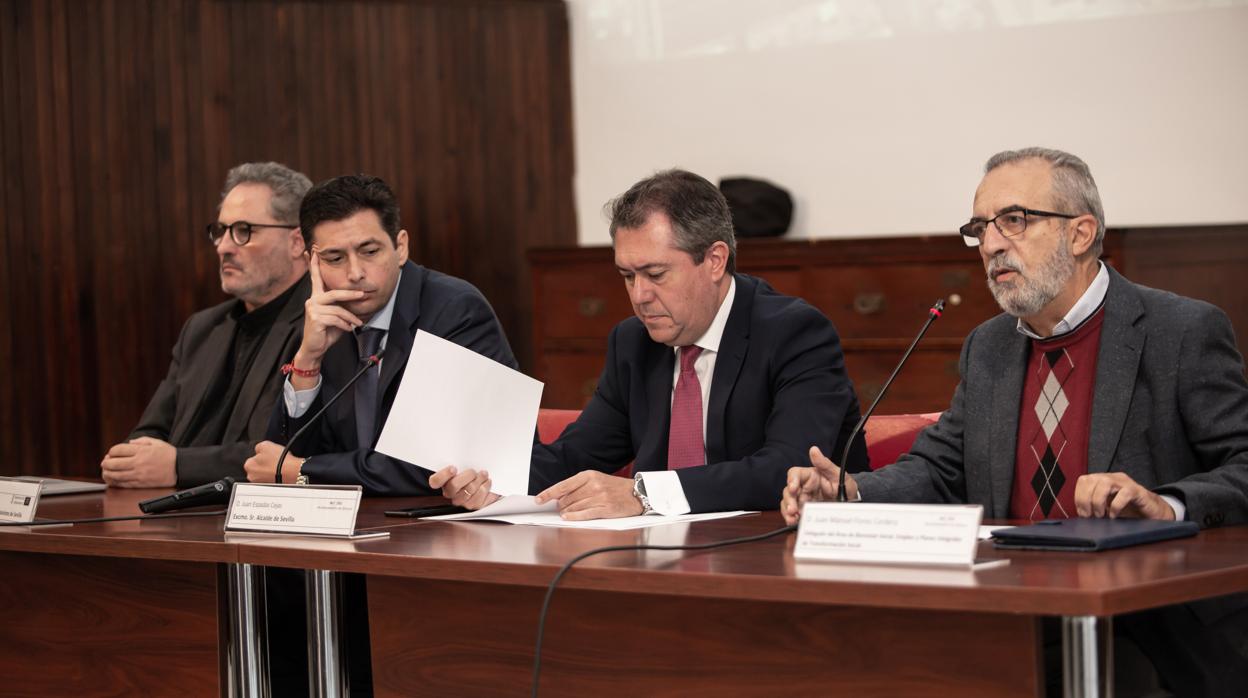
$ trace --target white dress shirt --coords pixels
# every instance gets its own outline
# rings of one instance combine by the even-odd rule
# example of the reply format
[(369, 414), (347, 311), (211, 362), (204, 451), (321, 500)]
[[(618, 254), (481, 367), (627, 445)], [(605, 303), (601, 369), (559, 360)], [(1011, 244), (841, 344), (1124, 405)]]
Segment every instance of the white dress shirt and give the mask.
[[(735, 296), (735, 279), (730, 276), (728, 291), (707, 331), (692, 344), (703, 350), (694, 363), (694, 370), (701, 388), (702, 428), (705, 461), (707, 414), (709, 399), (716, 360), (722, 337)], [(676, 470), (641, 472), (646, 494), (655, 513), (666, 515), (678, 515), (687, 513), (691, 510)], [(676, 354), (672, 385), (674, 400), (674, 390), (680, 375), (679, 347), (673, 347), (672, 351)]]

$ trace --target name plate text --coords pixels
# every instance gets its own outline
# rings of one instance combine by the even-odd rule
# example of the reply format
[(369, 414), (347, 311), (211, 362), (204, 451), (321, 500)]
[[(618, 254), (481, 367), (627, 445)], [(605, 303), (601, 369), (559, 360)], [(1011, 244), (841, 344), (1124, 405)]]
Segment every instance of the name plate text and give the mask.
[(225, 526), (227, 531), (303, 534), (350, 537), (355, 534), (355, 525), (363, 489), (357, 485), (325, 485), (315, 486), (280, 484), (238, 483), (233, 488)]
[(978, 539), (977, 533), (982, 516), (982, 505), (932, 505), (816, 502), (806, 504), (802, 512), (794, 554), (794, 558), (842, 562), (885, 563), (891, 564), (973, 566)]
[(19, 522), (25, 523), (34, 521), (37, 507), (42, 489), (42, 483), (0, 478), (0, 521)]

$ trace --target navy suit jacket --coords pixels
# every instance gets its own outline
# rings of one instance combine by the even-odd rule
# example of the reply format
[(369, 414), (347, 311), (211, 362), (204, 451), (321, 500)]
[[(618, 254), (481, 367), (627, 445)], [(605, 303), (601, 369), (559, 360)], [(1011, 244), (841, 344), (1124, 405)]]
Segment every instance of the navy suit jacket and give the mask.
[(310, 278), (305, 274), (269, 330), (242, 385), (236, 401), (230, 408), (230, 413), (221, 444), (190, 445), (188, 431), (199, 411), (205, 408), (204, 399), (212, 384), (223, 371), (235, 337), (236, 323), (230, 313), (240, 301), (231, 300), (196, 313), (187, 320), (173, 349), (169, 371), (156, 390), (137, 425), (126, 440), (147, 436), (163, 440), (177, 447), (176, 466), (177, 488), (191, 487), (229, 476), (245, 482), (244, 462), (254, 454), (255, 443), (264, 440), (273, 404), (281, 401), (281, 363), (299, 347), (304, 304), (310, 293)]
[[(518, 367), (504, 333), (489, 303), (475, 287), (463, 280), (408, 262), (403, 267), (381, 367), (377, 427), (369, 444), (359, 444), (356, 432), (353, 397), (349, 389), (308, 432), (301, 436), (291, 449), (292, 453), (308, 457), (301, 471), (314, 483), (361, 484), (366, 494), (394, 496), (436, 494), (428, 486), (428, 471), (372, 450), (393, 402), (418, 329), (457, 343), (512, 368)], [(284, 444), (332, 396), (358, 371), (355, 342), (352, 336), (343, 336), (325, 354), (321, 369), (322, 383), (317, 398), (299, 420), (287, 416), (284, 399), (278, 398), (269, 427), (269, 439)]]
[[(848, 435), (859, 418), (859, 408), (833, 326), (827, 318), (803, 300), (779, 294), (761, 279), (736, 273), (736, 293), (717, 355), (707, 409), (706, 448), (708, 464), (677, 471), (692, 512), (776, 509), (789, 467), (809, 464), (808, 449), (814, 444), (838, 459)], [(632, 461), (636, 471), (665, 470), (675, 362), (674, 349), (651, 340), (643, 324), (635, 316), (617, 325), (610, 334), (606, 364), (592, 399), (577, 420), (550, 446), (535, 445), (530, 488), (533, 494), (584, 469), (611, 473)], [(850, 454), (851, 472), (867, 469), (866, 449), (860, 436)]]

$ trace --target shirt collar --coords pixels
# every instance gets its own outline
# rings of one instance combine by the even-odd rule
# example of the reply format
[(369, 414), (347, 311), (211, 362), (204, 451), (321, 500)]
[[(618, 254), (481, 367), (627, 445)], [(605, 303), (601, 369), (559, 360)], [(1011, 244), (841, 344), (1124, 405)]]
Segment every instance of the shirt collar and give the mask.
[(1069, 332), (1076, 328), (1086, 320), (1100, 307), (1106, 296), (1109, 284), (1109, 277), (1107, 269), (1103, 262), (1098, 262), (1100, 266), (1098, 273), (1086, 291), (1072, 307), (1061, 321), (1055, 326), (1051, 337), (1042, 337), (1036, 334), (1020, 317), (1017, 322), (1017, 331), (1030, 338), (1038, 340), (1046, 340)]
[[(697, 340), (692, 345), (700, 347), (705, 351), (717, 352), (722, 338), (735, 296), (735, 277), (730, 276), (730, 283), (728, 291), (707, 331)], [(676, 351), (679, 359), (679, 347), (672, 347)]]
[(376, 328), (388, 332), (397, 296), (398, 289), (401, 284), (402, 270), (401, 268), (399, 278), (392, 293), (385, 306), (371, 317), (372, 318), (363, 326), (369, 328)]

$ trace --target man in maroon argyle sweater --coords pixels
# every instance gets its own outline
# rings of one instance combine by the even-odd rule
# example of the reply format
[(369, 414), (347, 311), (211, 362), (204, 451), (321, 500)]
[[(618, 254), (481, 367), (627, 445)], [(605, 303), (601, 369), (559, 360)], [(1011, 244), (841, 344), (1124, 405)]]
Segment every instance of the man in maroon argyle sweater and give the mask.
[[(1100, 260), (1105, 224), (1098, 190), (1085, 162), (1063, 151), (1031, 148), (1000, 153), (990, 159), (974, 199), (972, 218), (959, 229), (967, 243), (981, 253), (989, 287), (1004, 313), (975, 328), (965, 340), (959, 366), (961, 379), (949, 407), (895, 464), (847, 478), (847, 496), (861, 501), (971, 503), (983, 505), (986, 518), (1034, 520), (1080, 516), (1192, 520), (1204, 527), (1248, 524), (1248, 384), (1227, 315), (1207, 303), (1130, 283)], [(1156, 678), (1151, 685), (1121, 693), (1170, 692), (1181, 695), (1242, 695), (1248, 683), (1248, 595), (1236, 595), (1115, 618), (1115, 663), (1135, 648), (1137, 662), (1114, 676)], [(835, 498), (839, 468), (814, 449), (811, 468), (791, 468), (780, 508), (789, 523), (797, 520), (803, 502)]]

